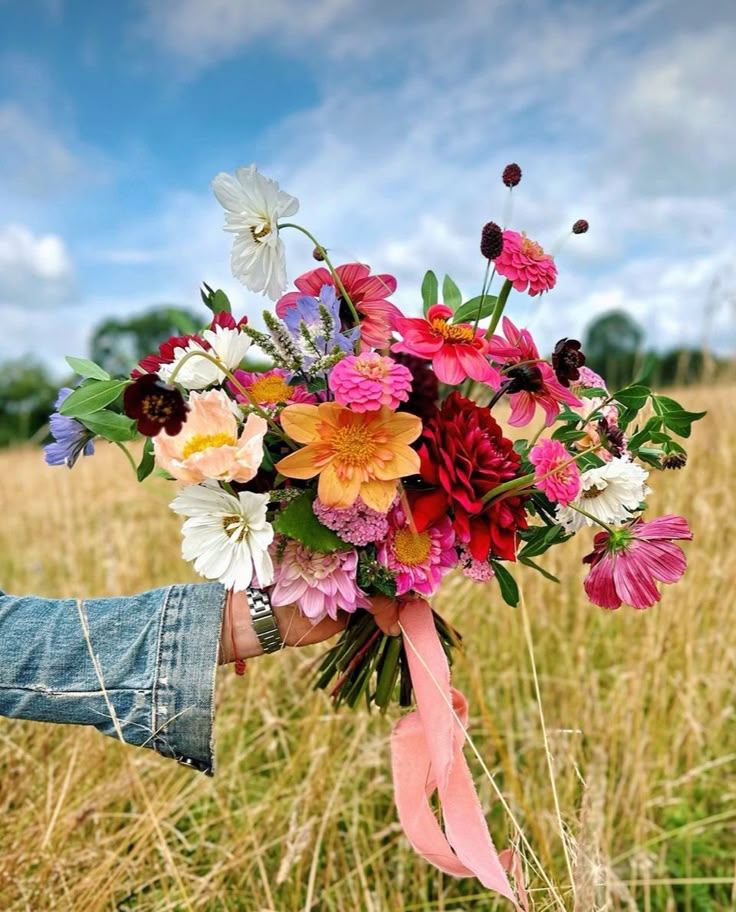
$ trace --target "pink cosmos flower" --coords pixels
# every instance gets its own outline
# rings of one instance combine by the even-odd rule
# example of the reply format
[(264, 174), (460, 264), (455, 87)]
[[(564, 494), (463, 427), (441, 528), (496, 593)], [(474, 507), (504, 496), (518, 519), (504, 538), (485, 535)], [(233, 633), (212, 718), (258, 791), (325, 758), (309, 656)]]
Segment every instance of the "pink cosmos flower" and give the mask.
[(493, 262), (498, 273), (511, 281), (515, 290), (522, 292), (528, 289), (528, 293), (533, 296), (553, 288), (556, 282), (557, 270), (553, 257), (545, 252), (541, 246), (527, 237), (525, 233), (520, 233), (507, 229), (503, 233), (503, 248), (501, 254)]
[(190, 410), (179, 434), (171, 435), (164, 430), (154, 438), (154, 452), (157, 464), (177, 479), (192, 484), (197, 484), (207, 479), (246, 482), (254, 478), (263, 460), (263, 441), (268, 425), (263, 418), (254, 414), (249, 415), (238, 437), (238, 423), (232, 411), (230, 399), (223, 390), (214, 390), (204, 393), (192, 392), (189, 400)]
[(317, 497), (313, 504), (313, 512), (322, 524), (334, 531), (345, 541), (358, 546), (362, 546), (384, 540), (388, 534), (389, 527), (387, 514), (368, 507), (359, 496), (350, 507), (342, 508), (328, 507)]
[(338, 403), (349, 406), (355, 411), (375, 411), (384, 405), (394, 410), (403, 402), (408, 400), (412, 384), (412, 375), (408, 368), (399, 364), (390, 357), (382, 356), (376, 352), (364, 352), (359, 355), (350, 355), (338, 362), (332, 370), (329, 377), (329, 385)]
[(570, 461), (570, 455), (561, 442), (548, 438), (542, 438), (532, 449), (529, 455), (529, 460), (535, 467), (535, 483), (546, 495), (550, 500), (566, 506), (577, 497), (580, 489), (580, 472), (576, 463)]
[(395, 329), (404, 339), (391, 345), (391, 352), (401, 352), (431, 360), (439, 381), (456, 386), (469, 377), (480, 382), (500, 384), (500, 376), (487, 359), (489, 344), (482, 329), (474, 330), (470, 324), (449, 322), (453, 315), (451, 308), (438, 304), (429, 308), (426, 318), (407, 318), (400, 316), (395, 322)]
[(596, 534), (594, 541), (594, 551), (582, 559), (592, 567), (584, 583), (586, 594), (592, 603), (608, 609), (618, 609), (623, 602), (638, 609), (649, 608), (662, 598), (655, 582), (674, 583), (681, 578), (686, 568), (686, 559), (681, 548), (673, 543), (674, 540), (691, 540), (692, 533), (685, 519), (676, 515), (666, 515), (647, 522), (639, 520), (612, 535), (606, 531)]
[(454, 545), (455, 537), (450, 518), (445, 516), (422, 532), (412, 531), (402, 507), (397, 505), (389, 516), (389, 533), (387, 539), (376, 549), (379, 562), (396, 574), (397, 595), (402, 595), (412, 591), (429, 597), (436, 591), (442, 578), (459, 563)]
[[(286, 370), (276, 368), (262, 373), (239, 370), (234, 371), (234, 375), (241, 386), (249, 392), (255, 402), (265, 409), (272, 411), (279, 405), (287, 405), (297, 403), (315, 403), (319, 400), (316, 395), (308, 391), (307, 387), (302, 384), (291, 385), (287, 381), (289, 374)], [(228, 381), (228, 387), (238, 402), (249, 404), (253, 401), (246, 397), (232, 382)]]
[(283, 540), (280, 545), (276, 543), (271, 547), (274, 562), (275, 584), (271, 594), (271, 602), (277, 606), (296, 603), (302, 613), (315, 624), (328, 615), (335, 620), (339, 610), (354, 613), (359, 607), (366, 608), (370, 603), (357, 585), (356, 576), (358, 556), (355, 550), (334, 552), (329, 554), (312, 551), (298, 541), (288, 540), (284, 547)]
[(525, 426), (533, 419), (536, 406), (540, 406), (545, 411), (547, 427), (554, 422), (563, 404), (577, 407), (582, 405), (581, 400), (559, 382), (551, 366), (540, 358), (538, 350), (529, 331), (525, 329), (518, 329), (508, 317), (503, 317), (503, 330), (505, 339), (494, 335), (490, 341), (490, 355), (496, 359), (505, 359), (502, 375), (496, 374), (490, 384), (498, 390), (503, 382), (513, 381), (509, 389), (511, 412), (509, 423), (513, 426)]
[[(395, 318), (401, 315), (397, 307), (386, 299), (396, 291), (396, 278), (387, 274), (371, 275), (369, 266), (358, 263), (340, 265), (335, 270), (345, 290), (363, 319), (361, 323), (361, 341), (368, 347), (385, 349), (388, 345)], [(319, 297), (323, 285), (336, 286), (332, 274), (323, 266), (299, 276), (294, 282), (299, 291), (285, 294), (276, 304), (276, 314), (283, 319), (287, 311), (295, 306), (298, 299), (304, 295)], [(341, 289), (337, 288), (338, 296)]]

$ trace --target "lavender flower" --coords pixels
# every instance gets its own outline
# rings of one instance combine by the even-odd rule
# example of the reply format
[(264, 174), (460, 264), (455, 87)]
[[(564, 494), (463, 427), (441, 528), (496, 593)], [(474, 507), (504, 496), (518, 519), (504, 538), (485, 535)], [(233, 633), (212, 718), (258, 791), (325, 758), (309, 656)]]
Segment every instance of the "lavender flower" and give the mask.
[(55, 406), (56, 411), (50, 416), (49, 425), (54, 441), (44, 447), (45, 460), (48, 465), (65, 465), (71, 469), (81, 454), (88, 456), (94, 454), (94, 447), (91, 441), (95, 435), (77, 420), (59, 413), (60, 406), (72, 392), (71, 388), (63, 387), (59, 390)]
[(304, 366), (308, 368), (319, 358), (332, 353), (335, 349), (349, 353), (353, 353), (353, 346), (359, 331), (358, 326), (346, 332), (341, 332), (340, 307), (334, 286), (323, 284), (319, 298), (306, 295), (298, 298), (294, 307), (288, 309), (283, 318), (284, 322), (304, 357)]

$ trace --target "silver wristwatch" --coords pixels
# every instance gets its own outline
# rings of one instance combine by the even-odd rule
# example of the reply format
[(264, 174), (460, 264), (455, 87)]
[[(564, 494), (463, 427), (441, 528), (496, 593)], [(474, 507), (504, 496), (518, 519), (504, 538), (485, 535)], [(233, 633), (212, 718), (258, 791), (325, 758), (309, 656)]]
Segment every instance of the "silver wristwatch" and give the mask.
[(253, 628), (265, 653), (274, 652), (282, 648), (283, 642), (276, 623), (270, 600), (266, 592), (262, 590), (250, 588), (246, 591)]

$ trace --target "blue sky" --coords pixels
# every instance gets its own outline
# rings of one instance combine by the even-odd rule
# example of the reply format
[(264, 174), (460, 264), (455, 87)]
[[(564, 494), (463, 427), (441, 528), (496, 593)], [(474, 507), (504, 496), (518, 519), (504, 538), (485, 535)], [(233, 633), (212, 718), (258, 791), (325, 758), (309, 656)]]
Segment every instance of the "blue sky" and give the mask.
[[(710, 342), (721, 352), (736, 348), (733, 268), (736, 251), (736, 12), (728, 1), (693, 5), (680, 0), (626, 2), (461, 0), (455, 3), (336, 0), (208, 0), (139, 0), (107, 4), (83, 0), (0, 0), (0, 358), (33, 352), (60, 370), (64, 353), (84, 354), (91, 327), (107, 315), (123, 316), (164, 301), (196, 307), (200, 280), (226, 288), (241, 311), (256, 315), (268, 302), (240, 287), (229, 273), (229, 240), (208, 184), (215, 173), (253, 162), (301, 201), (300, 218), (342, 262), (357, 258), (399, 278), (397, 304), (414, 310), (424, 269), (451, 273), (468, 297), (477, 293), (484, 266), (476, 249), (481, 225), (489, 219), (502, 220), (506, 198), (498, 175), (512, 159), (525, 169), (510, 222), (557, 253), (559, 287), (540, 302), (521, 295), (512, 300), (512, 314), (536, 333), (542, 346), (583, 331), (584, 323), (613, 306), (627, 309), (646, 327), (653, 345)], [(289, 234), (286, 257), (292, 278), (311, 266), (307, 244)], [(591, 221), (590, 234), (560, 242), (578, 216)]]

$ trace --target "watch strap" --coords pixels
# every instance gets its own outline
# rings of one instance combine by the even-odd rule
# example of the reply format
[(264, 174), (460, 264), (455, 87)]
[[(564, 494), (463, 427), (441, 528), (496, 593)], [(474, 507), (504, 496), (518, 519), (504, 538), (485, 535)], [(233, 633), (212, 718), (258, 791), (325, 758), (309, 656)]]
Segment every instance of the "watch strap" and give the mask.
[(247, 594), (249, 609), (253, 627), (259, 641), (265, 653), (270, 653), (280, 650), (284, 645), (278, 628), (269, 597), (264, 590), (256, 589), (248, 589)]

